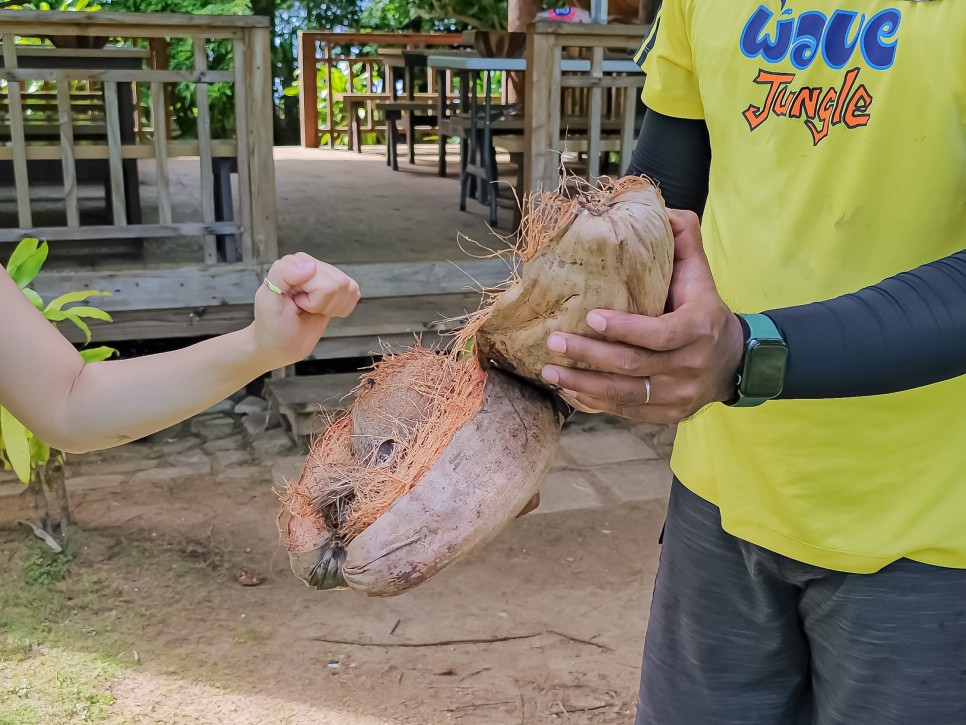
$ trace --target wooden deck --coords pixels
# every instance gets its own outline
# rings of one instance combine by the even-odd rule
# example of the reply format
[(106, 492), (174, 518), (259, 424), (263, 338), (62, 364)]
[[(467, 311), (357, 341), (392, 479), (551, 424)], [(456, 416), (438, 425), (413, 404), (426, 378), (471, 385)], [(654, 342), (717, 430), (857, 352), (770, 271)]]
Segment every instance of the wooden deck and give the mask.
[[(382, 343), (399, 344), (413, 341), (413, 333), (422, 333), (429, 342), (454, 323), (442, 322), (476, 309), (481, 298), (475, 284), (494, 285), (507, 276), (503, 262), (473, 258), (485, 252), (461, 235), (495, 249), (505, 245), (486, 228), (483, 206), (477, 205), (465, 213), (458, 210), (459, 187), (454, 178), (437, 177), (435, 145), (420, 146), (416, 167), (404, 164), (398, 173), (386, 168), (383, 148), (369, 148), (361, 155), (338, 150), (276, 148), (279, 254), (303, 251), (340, 266), (359, 281), (365, 297), (351, 319), (336, 321), (312, 357), (321, 359), (361, 357), (379, 351)], [(202, 239), (144, 239), (139, 248), (112, 246), (109, 241), (71, 246), (52, 244), (51, 271), (65, 270), (39, 279), (38, 290), (46, 296), (78, 288), (108, 289), (114, 295), (98, 302), (115, 316), (115, 323), (95, 327), (95, 341), (106, 342), (134, 339), (187, 338), (216, 334), (239, 328), (251, 320), (251, 301), (264, 270), (244, 265), (205, 267)], [(172, 159), (168, 167), (174, 221), (197, 216), (201, 193), (196, 159)], [(154, 161), (142, 160), (139, 165), (145, 224), (154, 223), (158, 212)], [(97, 189), (81, 190), (81, 218), (95, 218), (104, 208)], [(9, 193), (0, 197), (0, 226), (7, 226), (17, 206)], [(44, 215), (43, 197), (51, 190), (33, 190), (33, 205)], [(177, 283), (172, 283), (171, 270), (183, 270)], [(63, 202), (51, 199), (51, 214)], [(458, 154), (451, 156), (451, 168), (457, 169)]]

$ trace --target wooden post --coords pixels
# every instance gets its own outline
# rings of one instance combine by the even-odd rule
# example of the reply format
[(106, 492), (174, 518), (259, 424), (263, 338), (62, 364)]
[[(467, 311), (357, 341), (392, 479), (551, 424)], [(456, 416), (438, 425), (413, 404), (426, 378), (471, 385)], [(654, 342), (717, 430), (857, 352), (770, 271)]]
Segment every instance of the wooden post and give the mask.
[(310, 148), (318, 148), (320, 144), (319, 131), (318, 102), (317, 87), (318, 69), (316, 57), (316, 43), (313, 35), (298, 30), (298, 61), (300, 72), (300, 87), (299, 92), (300, 112), (300, 131), (302, 146)]
[(558, 185), (560, 159), (558, 155), (561, 120), (560, 116), (561, 106), (561, 50), (553, 33), (542, 33), (531, 25), (527, 39), (527, 52), (528, 64), (532, 72), (526, 73), (525, 120), (525, 150), (524, 193), (552, 190)]
[[(508, 22), (507, 26), (508, 32), (526, 32), (529, 25), (535, 20), (540, 8), (539, 0), (508, 0)], [(506, 75), (507, 80), (505, 88), (506, 103), (512, 105), (520, 102), (525, 97), (525, 72), (513, 72)]]
[(272, 72), (270, 48), (270, 35), (267, 28), (246, 29), (246, 42), (248, 53), (246, 68), (246, 86), (248, 93), (248, 150), (250, 157), (250, 172), (252, 203), (252, 226), (255, 260), (260, 263), (272, 263), (278, 256), (277, 229), (277, 205), (272, 137), (273, 131)]
[[(30, 202), (23, 114), (20, 83), (9, 81), (7, 85), (13, 155), (14, 181), (17, 201), (19, 225), (23, 230), (33, 227)], [(5, 69), (16, 70), (18, 66), (14, 35), (5, 33), (2, 37)]]

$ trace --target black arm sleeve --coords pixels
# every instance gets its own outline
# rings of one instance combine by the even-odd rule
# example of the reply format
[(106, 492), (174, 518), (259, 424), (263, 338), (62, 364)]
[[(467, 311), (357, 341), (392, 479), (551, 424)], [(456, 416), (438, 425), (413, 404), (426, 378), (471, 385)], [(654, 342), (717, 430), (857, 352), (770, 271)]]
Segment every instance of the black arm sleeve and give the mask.
[(626, 174), (635, 176), (643, 174), (658, 182), (666, 204), (669, 208), (690, 210), (701, 215), (707, 198), (711, 159), (710, 143), (707, 127), (704, 121), (675, 118), (661, 115), (652, 110), (647, 110), (634, 154)]
[(782, 399), (804, 399), (858, 397), (890, 393), (923, 386), (966, 374), (966, 249), (942, 259), (888, 279), (874, 286), (832, 300), (765, 312), (776, 324), (788, 343), (789, 356)]

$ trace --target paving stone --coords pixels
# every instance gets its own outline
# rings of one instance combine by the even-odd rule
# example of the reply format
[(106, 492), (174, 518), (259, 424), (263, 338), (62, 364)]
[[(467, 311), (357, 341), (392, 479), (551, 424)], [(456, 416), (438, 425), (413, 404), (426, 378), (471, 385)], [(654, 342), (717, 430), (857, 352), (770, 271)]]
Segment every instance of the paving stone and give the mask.
[(178, 456), (171, 460), (172, 463), (181, 468), (187, 468), (195, 471), (195, 475), (206, 475), (211, 473), (212, 469), (211, 459), (201, 450), (194, 450)]
[(214, 414), (231, 415), (235, 413), (236, 403), (230, 399), (226, 399), (212, 406), (203, 412), (201, 415)]
[(163, 457), (168, 457), (176, 455), (198, 448), (201, 444), (201, 439), (192, 436), (174, 440), (173, 442), (161, 444), (159, 450)]
[(218, 451), (213, 454), (218, 468), (225, 468), (249, 462), (251, 458), (249, 451), (242, 449), (231, 449), (233, 450)]
[(245, 415), (242, 420), (242, 425), (247, 435), (253, 438), (268, 430), (273, 415), (267, 410), (265, 411), (249, 413)]
[(66, 486), (69, 491), (73, 492), (109, 488), (117, 488), (132, 480), (130, 476), (114, 474), (101, 474), (99, 475), (67, 476), (66, 481)]
[(276, 485), (283, 486), (288, 482), (295, 481), (301, 476), (305, 463), (305, 457), (299, 456), (294, 457), (289, 457), (279, 458), (274, 461), (271, 467), (272, 480)]
[(197, 417), (192, 420), (191, 427), (192, 431), (199, 435), (207, 441), (217, 440), (231, 436), (236, 431), (236, 423), (234, 419), (226, 415), (218, 414), (212, 415), (204, 415)]
[(168, 428), (151, 435), (145, 440), (150, 443), (167, 443), (175, 441), (185, 434), (189, 427), (187, 422), (180, 422)]
[(78, 465), (72, 460), (68, 465), (68, 476), (72, 476), (76, 468), (80, 477), (133, 474), (140, 471), (147, 470), (158, 466), (160, 461), (151, 459), (124, 459), (120, 460), (82, 463)]
[(658, 459), (659, 455), (652, 448), (628, 431), (621, 428), (607, 431), (591, 432), (583, 432), (577, 431), (565, 433), (561, 441), (561, 449), (565, 457), (582, 469), (593, 469), (601, 466), (626, 462)]
[(265, 457), (272, 457), (286, 453), (291, 452), (294, 447), (293, 441), (281, 430), (266, 432), (251, 442), (252, 448), (258, 456)]
[(596, 481), (600, 486), (609, 490), (619, 502), (644, 501), (659, 499), (667, 499), (670, 490), (672, 474), (668, 463), (665, 459), (622, 464), (602, 467), (588, 473), (588, 477)]
[(269, 409), (265, 400), (261, 398), (253, 396), (249, 396), (244, 399), (235, 406), (234, 413), (237, 415), (247, 415), (264, 412)]
[(540, 487), (540, 506), (530, 515), (555, 513), (559, 512), (595, 508), (603, 506), (603, 500), (591, 482), (581, 473), (577, 471), (561, 471), (550, 474)]
[(208, 453), (215, 453), (220, 451), (235, 450), (247, 450), (247, 445), (242, 435), (238, 434), (226, 438), (206, 442), (203, 446), (203, 450)]
[(133, 480), (134, 484), (157, 483), (174, 483), (195, 478), (199, 475), (198, 471), (192, 468), (180, 466), (157, 468), (135, 474)]
[(265, 466), (232, 466), (218, 473), (216, 480), (220, 483), (246, 481), (266, 481), (270, 478), (270, 473)]

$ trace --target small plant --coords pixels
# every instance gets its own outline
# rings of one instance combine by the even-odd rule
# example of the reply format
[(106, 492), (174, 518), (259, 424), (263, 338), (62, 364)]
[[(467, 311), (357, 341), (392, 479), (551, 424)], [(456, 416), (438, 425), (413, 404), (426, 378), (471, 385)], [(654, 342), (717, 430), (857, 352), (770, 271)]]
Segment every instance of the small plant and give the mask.
[[(46, 491), (50, 491), (60, 503), (60, 531), (63, 536), (72, 522), (66, 491), (63, 463), (66, 457), (63, 452), (53, 449), (37, 437), (4, 408), (0, 406), (0, 462), (6, 471), (12, 470), (27, 487), (33, 498), (35, 511), (41, 529), (52, 534)], [(81, 303), (92, 297), (109, 295), (110, 293), (87, 290), (67, 293), (46, 304), (38, 293), (29, 287), (36, 277), (48, 256), (48, 245), (35, 238), (26, 238), (17, 246), (10, 258), (6, 268), (9, 275), (35, 307), (55, 326), (67, 320), (84, 332), (86, 346), (91, 343), (91, 331), (86, 320), (93, 319), (109, 322), (113, 319), (107, 312)], [(81, 349), (80, 354), (85, 363), (103, 361), (115, 354), (117, 350), (107, 347)]]

